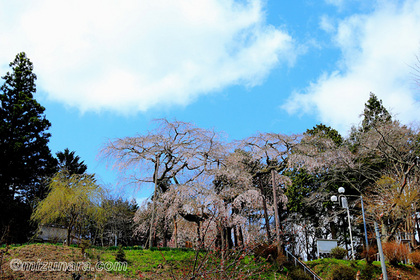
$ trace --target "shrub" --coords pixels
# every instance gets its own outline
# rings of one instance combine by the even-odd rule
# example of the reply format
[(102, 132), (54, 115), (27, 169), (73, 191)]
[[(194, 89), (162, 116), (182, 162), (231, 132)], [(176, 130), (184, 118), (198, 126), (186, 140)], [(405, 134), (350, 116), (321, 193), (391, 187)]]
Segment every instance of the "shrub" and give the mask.
[(128, 261), (126, 259), (125, 253), (121, 245), (118, 248), (118, 250), (116, 254), (116, 261), (120, 262), (124, 262)]
[(78, 247), (82, 249), (81, 250), (82, 256), (84, 256), (86, 249), (90, 248), (91, 244), (92, 243), (88, 240), (83, 239), (78, 246)]
[(288, 275), (290, 279), (297, 280), (312, 280), (312, 277), (310, 276), (301, 269), (296, 268), (292, 270), (291, 270), (289, 274)]
[(344, 264), (340, 264), (336, 266), (335, 266), (332, 268), (330, 273), (331, 277), (330, 279), (333, 280), (354, 280), (356, 276), (356, 274), (355, 270), (348, 266), (342, 265)]
[(286, 263), (287, 263), (287, 257), (282, 253), (281, 252), (279, 256), (277, 256), (276, 261), (277, 265), (282, 266)]
[(369, 249), (368, 250), (364, 249), (364, 251), (362, 253), (362, 257), (365, 258), (367, 263), (370, 264), (371, 264), (376, 260), (377, 250), (375, 247), (369, 247)]
[(420, 251), (415, 251), (411, 253), (410, 252), (409, 256), (408, 256), (411, 262), (415, 267), (420, 269)]
[(375, 273), (375, 266), (372, 264), (367, 263), (363, 268), (361, 271), (361, 279), (365, 280), (369, 280), (374, 279)]
[(384, 254), (387, 259), (391, 265), (398, 265), (398, 263), (403, 261), (407, 259), (408, 258), (409, 250), (407, 246), (401, 243), (393, 242), (387, 242), (382, 244)]
[(259, 244), (254, 248), (253, 252), (256, 257), (260, 257), (270, 261), (273, 261), (277, 259), (277, 246), (274, 244), (269, 245), (264, 243), (263, 244)]
[(333, 258), (338, 259), (344, 259), (344, 258), (347, 254), (347, 250), (341, 247), (337, 247), (339, 246), (332, 248), (330, 253)]

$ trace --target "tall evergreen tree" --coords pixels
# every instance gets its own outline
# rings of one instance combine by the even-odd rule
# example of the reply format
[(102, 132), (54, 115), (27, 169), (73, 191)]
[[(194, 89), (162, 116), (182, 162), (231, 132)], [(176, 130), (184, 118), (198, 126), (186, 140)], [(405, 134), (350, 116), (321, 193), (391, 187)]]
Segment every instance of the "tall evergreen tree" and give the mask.
[(321, 123), (322, 124), (317, 124), (316, 126), (311, 129), (307, 129), (307, 130), (305, 134), (312, 135), (317, 135), (326, 138), (330, 139), (338, 146), (339, 146), (343, 143), (343, 139), (342, 137), (337, 130), (334, 129)]
[(58, 159), (58, 165), (59, 169), (64, 170), (66, 170), (70, 175), (75, 174), (84, 174), (87, 169), (87, 165), (82, 160), (80, 163), (80, 157), (76, 155), (75, 156), (75, 151), (70, 152), (68, 148), (67, 148), (62, 152), (57, 152), (56, 155)]
[(350, 143), (351, 150), (355, 152), (360, 144), (360, 138), (362, 134), (379, 125), (385, 123), (390, 123), (392, 120), (391, 114), (388, 111), (382, 104), (382, 100), (378, 99), (376, 95), (371, 92), (368, 100), (365, 104), (364, 110), (360, 117), (362, 117), (362, 123), (357, 127), (352, 125), (348, 141), (349, 145)]
[(365, 105), (364, 111), (362, 115), (363, 117), (362, 123), (362, 127), (361, 127), (363, 131), (367, 131), (378, 123), (388, 122), (391, 121), (391, 116), (387, 110), (382, 104), (382, 100), (379, 100), (375, 94), (370, 92), (370, 96), (366, 104)]
[[(3, 77), (4, 83), (0, 88), (0, 198), (1, 202), (0, 227), (0, 237), (3, 236), (4, 241), (20, 242), (29, 234), (27, 225), (23, 224), (28, 221), (33, 203), (38, 199), (45, 197), (47, 188), (44, 180), (55, 172), (56, 163), (47, 144), (51, 135), (47, 131), (51, 125), (44, 115), (45, 108), (38, 103), (34, 97), (36, 90), (35, 80), (36, 76), (33, 72), (33, 65), (24, 52), (17, 55), (14, 61), (9, 64), (12, 70)], [(6, 239), (6, 235), (13, 238)]]

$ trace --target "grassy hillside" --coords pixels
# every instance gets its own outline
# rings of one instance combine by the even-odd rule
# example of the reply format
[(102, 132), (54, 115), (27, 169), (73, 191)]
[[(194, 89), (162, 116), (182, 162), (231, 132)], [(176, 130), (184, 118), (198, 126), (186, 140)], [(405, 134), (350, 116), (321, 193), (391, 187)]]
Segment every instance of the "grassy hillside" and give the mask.
[[(48, 263), (64, 262), (69, 264), (80, 263), (87, 261), (81, 254), (81, 249), (77, 248), (57, 245), (45, 244), (31, 244), (33, 245), (14, 246), (10, 247), (5, 254), (3, 253), (3, 262), (1, 267), (0, 276), (3, 279), (33, 279), (37, 280), (46, 279), (72, 279), (79, 274), (83, 274), (85, 277), (84, 279), (109, 279), (124, 279), (123, 277), (119, 278), (115, 278), (112, 274), (105, 271), (97, 271), (93, 272), (87, 271), (83, 273), (75, 270), (77, 269), (59, 269), (56, 271), (51, 271), (55, 268), (43, 267), (44, 263)], [(16, 271), (12, 270), (11, 265), (15, 265), (15, 268), (19, 268), (16, 259), (28, 264), (24, 269)], [(1, 248), (4, 253), (5, 248)]]
[[(308, 279), (302, 272), (287, 265), (281, 268), (262, 259), (238, 254), (231, 254), (226, 262), (221, 261), (220, 255), (210, 252), (200, 252), (197, 256), (195, 251), (183, 249), (160, 249), (144, 250), (139, 247), (124, 248), (124, 252), (127, 266), (119, 266), (116, 260), (117, 248), (88, 248), (83, 255), (80, 248), (49, 244), (29, 244), (31, 245), (11, 246), (3, 257), (0, 275), (0, 279), (76, 279), (80, 276), (84, 279), (151, 279), (155, 280), (166, 279), (191, 279), (192, 271), (196, 272), (197, 279), (222, 279), (223, 274), (228, 279), (266, 279), (285, 280)], [(359, 270), (363, 279), (377, 279), (381, 272), (380, 263), (374, 262), (372, 266), (366, 266), (365, 261), (350, 261), (331, 259), (322, 259), (306, 263), (325, 280), (337, 279), (338, 274), (348, 272), (354, 276)], [(402, 265), (398, 267), (387, 266), (389, 280), (402, 279), (411, 280), (420, 279), (420, 270), (408, 265)], [(25, 269), (17, 271), (11, 270), (11, 263), (16, 265), (16, 260), (21, 260), (23, 266), (27, 261)], [(68, 265), (66, 270), (56, 266), (62, 261)], [(48, 264), (47, 271), (43, 271), (42, 264)], [(50, 268), (60, 268), (54, 271)], [(222, 264), (224, 273), (221, 273)], [(1, 251), (5, 251), (4, 246)]]
[[(126, 268), (119, 271), (110, 266), (116, 263), (117, 248), (88, 248), (82, 256), (82, 248), (69, 247), (60, 245), (44, 244), (30, 244), (32, 245), (12, 246), (4, 256), (1, 274), (2, 279), (73, 279), (79, 275), (86, 279), (152, 279), (156, 280), (165, 279), (190, 279), (193, 271), (204, 279), (222, 279), (221, 269), (223, 265), (226, 279), (287, 279), (280, 275), (276, 266), (250, 256), (230, 255), (223, 264), (219, 255), (212, 252), (200, 252), (197, 256), (195, 251), (191, 250), (174, 249), (144, 250), (134, 247), (123, 250), (128, 264)], [(60, 262), (64, 262), (69, 265), (66, 270), (59, 267), (58, 271), (40, 271), (44, 262), (52, 268)], [(24, 271), (13, 271), (10, 265), (14, 266), (17, 258), (26, 264)], [(111, 268), (108, 272), (106, 268)]]

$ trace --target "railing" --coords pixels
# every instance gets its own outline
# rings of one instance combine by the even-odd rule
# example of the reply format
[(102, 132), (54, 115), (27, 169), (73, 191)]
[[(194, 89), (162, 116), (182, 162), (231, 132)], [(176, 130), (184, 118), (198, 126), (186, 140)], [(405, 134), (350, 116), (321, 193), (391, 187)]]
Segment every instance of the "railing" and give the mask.
[(304, 263), (301, 261), (295, 256), (286, 249), (286, 256), (289, 261), (289, 255), (294, 261), (294, 265), (297, 266), (298, 264), (302, 267), (305, 272), (306, 273), (313, 277), (314, 280), (322, 280), (322, 278), (321, 278), (312, 270)]

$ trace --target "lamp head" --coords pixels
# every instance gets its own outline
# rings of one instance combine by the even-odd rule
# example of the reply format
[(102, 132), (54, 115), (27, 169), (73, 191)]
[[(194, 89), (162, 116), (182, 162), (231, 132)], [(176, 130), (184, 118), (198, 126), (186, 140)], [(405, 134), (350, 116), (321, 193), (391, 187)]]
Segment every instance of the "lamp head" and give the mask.
[(338, 200), (337, 196), (333, 195), (332, 197), (331, 195), (331, 201), (333, 202), (337, 202)]
[(342, 194), (345, 192), (345, 188), (344, 187), (340, 187), (339, 189), (338, 187), (338, 192)]

